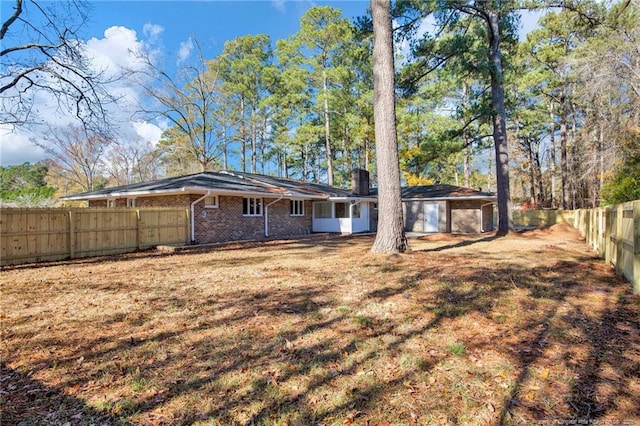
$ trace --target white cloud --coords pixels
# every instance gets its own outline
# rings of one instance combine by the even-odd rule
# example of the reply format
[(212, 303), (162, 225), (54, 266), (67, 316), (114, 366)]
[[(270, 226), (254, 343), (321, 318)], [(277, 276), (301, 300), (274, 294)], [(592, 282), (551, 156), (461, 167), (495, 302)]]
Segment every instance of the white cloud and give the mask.
[(90, 60), (95, 71), (104, 71), (109, 77), (115, 77), (124, 70), (131, 70), (138, 71), (144, 68), (144, 61), (140, 59), (146, 50), (145, 44), (141, 41), (137, 39), (136, 31), (120, 26), (114, 26), (106, 29), (104, 33), (104, 37), (100, 39), (94, 38), (89, 39), (86, 43), (86, 53)]
[[(160, 26), (147, 24), (143, 32), (150, 39), (140, 39), (134, 30), (121, 26), (114, 26), (106, 29), (102, 38), (91, 38), (85, 42), (85, 52), (90, 62), (90, 68), (102, 75), (102, 80), (108, 80), (105, 89), (109, 94), (118, 99), (117, 104), (104, 104), (108, 118), (113, 127), (118, 129), (119, 137), (123, 143), (127, 141), (130, 135), (135, 134), (154, 144), (159, 140), (162, 130), (159, 126), (141, 121), (132, 122), (131, 118), (144, 100), (141, 87), (127, 76), (129, 71), (141, 71), (146, 65), (146, 61), (140, 59), (143, 54), (151, 55), (151, 60), (155, 60), (152, 39), (157, 42), (163, 30)], [(43, 123), (28, 130), (20, 128), (14, 133), (0, 127), (0, 152), (2, 165), (22, 164), (27, 161), (34, 162), (45, 159), (46, 155), (42, 150), (31, 143), (30, 139), (41, 139), (49, 129), (78, 123), (73, 114), (64, 111), (73, 111), (74, 104), (68, 107), (60, 104), (58, 99), (49, 91), (33, 91), (29, 95), (33, 98), (34, 112)]]
[(192, 51), (194, 47), (194, 43), (191, 37), (186, 41), (181, 43), (180, 44), (179, 50), (177, 56), (178, 57), (177, 61), (177, 65), (179, 65), (187, 59)]
[(131, 123), (139, 137), (155, 146), (160, 139), (164, 129), (159, 126), (155, 124), (144, 121), (136, 121)]
[(148, 38), (150, 43), (155, 43), (159, 39), (161, 35), (165, 28), (156, 24), (147, 23), (143, 27), (143, 35)]
[(0, 129), (0, 137), (3, 141), (0, 145), (0, 162), (1, 166), (18, 165), (26, 162), (35, 163), (46, 158), (44, 151), (39, 147), (33, 144), (29, 139), (29, 135), (21, 133), (14, 133), (6, 129)]
[(285, 0), (271, 0), (271, 3), (274, 8), (280, 12), (284, 12), (283, 13), (286, 11), (285, 4)]

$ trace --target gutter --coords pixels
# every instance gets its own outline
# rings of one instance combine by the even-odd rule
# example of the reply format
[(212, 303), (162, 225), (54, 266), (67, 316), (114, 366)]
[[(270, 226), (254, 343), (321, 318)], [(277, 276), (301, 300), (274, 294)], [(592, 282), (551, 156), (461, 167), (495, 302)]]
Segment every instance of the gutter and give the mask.
[(195, 243), (195, 219), (194, 217), (195, 205), (199, 202), (203, 200), (211, 194), (211, 191), (207, 191), (207, 193), (193, 202), (192, 202), (190, 206), (191, 232), (191, 244)]
[(285, 195), (281, 194), (278, 198), (266, 205), (265, 204), (264, 220), (265, 224), (264, 227), (264, 231), (265, 237), (269, 237), (268, 226), (268, 207), (283, 199)]

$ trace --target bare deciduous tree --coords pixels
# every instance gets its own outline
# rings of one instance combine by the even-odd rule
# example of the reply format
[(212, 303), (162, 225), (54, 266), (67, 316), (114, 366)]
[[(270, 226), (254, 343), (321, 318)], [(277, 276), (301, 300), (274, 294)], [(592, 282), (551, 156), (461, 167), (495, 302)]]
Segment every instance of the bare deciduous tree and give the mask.
[(73, 185), (78, 187), (82, 191), (92, 191), (98, 189), (97, 183), (101, 181), (101, 170), (103, 156), (113, 141), (99, 134), (87, 133), (85, 128), (78, 126), (67, 126), (69, 127), (52, 129), (43, 139), (32, 138), (31, 142), (43, 149), (54, 163), (59, 167), (58, 173)]
[[(14, 128), (27, 126), (42, 119), (41, 115), (51, 108), (65, 115), (70, 114), (80, 121), (85, 128), (103, 132), (107, 130), (105, 105), (115, 100), (105, 89), (107, 78), (101, 73), (91, 69), (89, 60), (86, 56), (79, 32), (87, 20), (87, 5), (81, 0), (42, 3), (32, 0), (16, 0), (11, 14), (1, 23), (0, 32), (2, 69), (0, 67), (0, 100), (2, 107), (0, 114), (0, 123)], [(43, 102), (44, 98), (51, 99), (50, 103)]]
[(189, 152), (196, 160), (201, 171), (210, 170), (220, 166), (220, 159), (223, 155), (224, 149), (224, 129), (216, 123), (215, 114), (221, 100), (221, 95), (217, 73), (208, 68), (210, 64), (205, 60), (199, 45), (195, 42), (199, 55), (197, 61), (193, 64), (184, 66), (178, 70), (177, 77), (173, 78), (169, 74), (152, 63), (151, 59), (147, 58), (148, 68), (152, 74), (150, 77), (159, 81), (159, 85), (153, 86), (144, 81), (141, 85), (148, 97), (154, 101), (154, 106), (144, 107), (142, 113), (152, 118), (164, 117), (173, 125), (165, 135), (173, 139), (179, 138), (184, 141)]

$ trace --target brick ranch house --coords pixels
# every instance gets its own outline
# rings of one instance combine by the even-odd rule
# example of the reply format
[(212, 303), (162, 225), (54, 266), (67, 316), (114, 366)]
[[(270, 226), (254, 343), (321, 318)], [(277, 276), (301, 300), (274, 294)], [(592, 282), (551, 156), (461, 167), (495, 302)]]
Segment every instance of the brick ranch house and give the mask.
[[(311, 182), (235, 171), (207, 172), (115, 187), (63, 197), (60, 201), (87, 201), (90, 207), (183, 207), (191, 210), (191, 239), (194, 244), (301, 236), (316, 232), (328, 232), (348, 234), (375, 231), (377, 226), (377, 189), (369, 187), (369, 174), (365, 170), (355, 169), (352, 178), (352, 188), (348, 190)], [(493, 230), (493, 204), (496, 198), (493, 194), (446, 185), (403, 187), (403, 201), (407, 231), (421, 232), (454, 232), (477, 233)]]

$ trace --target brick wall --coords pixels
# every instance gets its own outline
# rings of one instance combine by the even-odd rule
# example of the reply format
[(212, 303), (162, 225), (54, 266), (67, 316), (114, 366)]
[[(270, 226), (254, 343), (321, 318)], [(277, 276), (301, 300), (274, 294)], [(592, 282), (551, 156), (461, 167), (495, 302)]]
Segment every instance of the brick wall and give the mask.
[[(181, 195), (172, 195), (152, 197), (136, 197), (135, 202), (135, 207), (182, 207), (186, 208), (190, 207), (190, 203), (200, 198), (200, 195), (185, 194)], [(107, 207), (107, 200), (89, 200), (89, 207), (103, 208)], [(115, 200), (115, 207), (127, 207), (127, 198), (119, 198)]]
[[(218, 208), (204, 208), (204, 199), (194, 206), (195, 237), (196, 243), (204, 244), (208, 243), (245, 240), (259, 240), (265, 238), (265, 227), (264, 206), (276, 200), (275, 198), (263, 198), (263, 216), (243, 216), (243, 197), (219, 196)], [(310, 233), (312, 228), (312, 201), (305, 201), (304, 216), (290, 216), (290, 200), (284, 199), (276, 202), (268, 207), (268, 216), (269, 238), (274, 238), (306, 235)], [(136, 197), (136, 207), (179, 207), (190, 208), (191, 204), (202, 196), (197, 194), (186, 194), (151, 197)], [(89, 207), (106, 207), (106, 200), (94, 200), (89, 202)], [(116, 207), (126, 207), (126, 198), (116, 200)]]
[[(304, 216), (290, 216), (290, 200), (280, 200), (268, 208), (268, 217), (269, 237), (283, 237), (305, 235), (310, 233), (312, 228), (312, 201), (304, 201)], [(275, 200), (265, 199), (265, 205)]]
[[(194, 208), (195, 228), (195, 239), (197, 243), (207, 243), (244, 240), (257, 240), (265, 238), (265, 219), (264, 214), (265, 206), (277, 199), (263, 197), (263, 216), (243, 216), (243, 197), (219, 196), (218, 208), (205, 208), (202, 202), (198, 203)], [(311, 201), (305, 201), (305, 216), (290, 216), (290, 201), (283, 199), (268, 207), (268, 216), (269, 238), (285, 237), (305, 235), (311, 233)]]
[[(189, 208), (191, 203), (201, 197), (201, 195), (191, 194), (183, 194), (179, 195), (173, 195), (150, 197), (137, 197), (135, 203), (136, 207), (180, 207)], [(124, 206), (126, 206), (126, 199), (124, 199)], [(118, 203), (121, 199), (117, 199)]]

